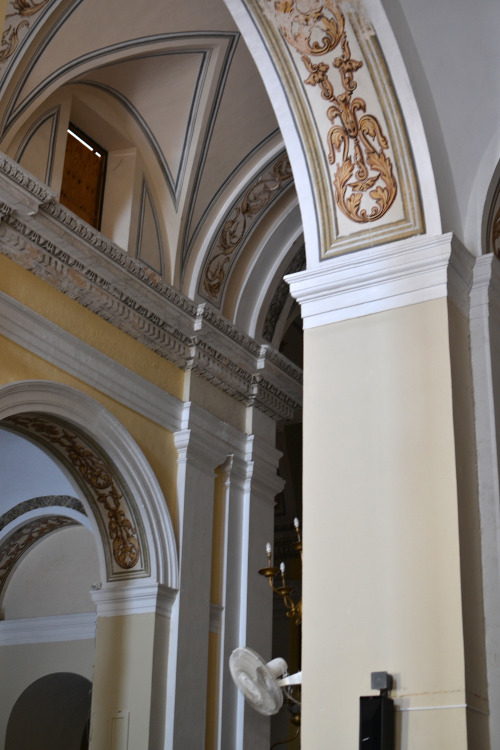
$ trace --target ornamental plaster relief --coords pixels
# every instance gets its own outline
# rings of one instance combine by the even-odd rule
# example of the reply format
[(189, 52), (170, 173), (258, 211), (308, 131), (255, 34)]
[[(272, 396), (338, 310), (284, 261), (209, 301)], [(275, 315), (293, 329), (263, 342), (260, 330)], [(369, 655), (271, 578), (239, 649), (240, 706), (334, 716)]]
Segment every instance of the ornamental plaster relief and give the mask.
[(191, 370), (248, 406), (254, 406), (275, 419), (290, 418), (301, 409), (301, 372), (268, 346), (263, 346), (239, 331), (207, 304), (196, 305), (167, 284), (159, 275), (109, 241), (55, 201), (51, 193), (38, 182), (26, 176), (17, 165), (5, 157), (0, 160), (0, 202), (5, 205), (0, 226), (0, 251), (10, 258), (182, 369)]
[[(149, 576), (148, 555), (139, 518), (127, 498), (127, 493), (120, 479), (93, 445), (72, 426), (45, 415), (25, 413), (7, 417), (5, 422), (17, 431), (34, 439), (55, 454), (79, 481), (92, 509), (101, 534), (108, 572), (108, 580), (118, 580), (124, 578)], [(14, 563), (10, 564), (16, 549), (22, 544), (24, 550), (45, 534), (68, 523), (75, 523), (74, 519), (52, 515), (31, 521), (11, 538), (6, 561), (9, 571)]]
[(374, 30), (362, 3), (322, 0), (248, 0), (247, 5), (257, 21), (284, 84), (308, 154), (309, 166), (317, 186), (317, 199), (322, 202), (323, 224), (322, 259), (361, 248), (422, 233), (424, 228), (416, 178), (405, 127), (389, 74)]
[(198, 292), (203, 297), (219, 308), (224, 294), (224, 289), (234, 263), (249, 237), (253, 229), (272, 204), (294, 180), (287, 154), (280, 154), (278, 158), (260, 174), (236, 201), (229, 211), (209, 251)]
[(34, 0), (9, 0), (7, 5), (6, 20), (0, 46), (0, 76), (5, 63), (13, 56), (22, 40), (28, 34), (33, 22), (43, 9), (54, 0), (39, 0), (39, 3)]

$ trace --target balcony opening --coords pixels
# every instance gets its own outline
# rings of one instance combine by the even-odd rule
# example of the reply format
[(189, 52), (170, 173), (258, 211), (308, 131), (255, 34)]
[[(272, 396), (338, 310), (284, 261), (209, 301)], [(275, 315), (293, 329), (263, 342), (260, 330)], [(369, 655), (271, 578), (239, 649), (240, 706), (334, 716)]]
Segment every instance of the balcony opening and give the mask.
[(70, 123), (67, 133), (67, 142), (60, 197), (60, 202), (85, 221), (95, 228), (100, 229), (107, 157), (107, 152), (94, 141), (75, 126)]

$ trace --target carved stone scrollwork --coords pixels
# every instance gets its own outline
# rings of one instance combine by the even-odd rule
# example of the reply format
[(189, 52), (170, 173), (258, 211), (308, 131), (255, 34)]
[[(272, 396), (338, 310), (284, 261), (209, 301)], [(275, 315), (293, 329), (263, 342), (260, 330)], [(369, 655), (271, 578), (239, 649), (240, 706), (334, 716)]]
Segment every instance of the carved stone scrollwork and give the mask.
[(111, 579), (120, 571), (136, 569), (138, 573), (146, 574), (141, 553), (141, 544), (130, 506), (126, 501), (118, 479), (110, 467), (93, 446), (81, 435), (76, 433), (73, 428), (43, 415), (31, 414), (20, 414), (8, 418), (6, 422), (22, 433), (30, 435), (49, 448), (70, 468), (79, 481), (95, 514), (102, 531), (103, 541), (107, 538), (108, 542), (105, 548), (111, 569)]
[(250, 187), (232, 208), (209, 255), (203, 276), (203, 286), (199, 292), (216, 304), (221, 300), (225, 283), (238, 252), (256, 221), (281, 192), (292, 181), (292, 174), (290, 164), (286, 154), (282, 154)]
[(0, 547), (0, 591), (1, 591), (9, 575), (20, 558), (29, 548), (43, 537), (54, 531), (71, 526), (77, 525), (76, 521), (67, 517), (51, 515), (30, 520), (25, 524), (10, 535), (8, 537)]

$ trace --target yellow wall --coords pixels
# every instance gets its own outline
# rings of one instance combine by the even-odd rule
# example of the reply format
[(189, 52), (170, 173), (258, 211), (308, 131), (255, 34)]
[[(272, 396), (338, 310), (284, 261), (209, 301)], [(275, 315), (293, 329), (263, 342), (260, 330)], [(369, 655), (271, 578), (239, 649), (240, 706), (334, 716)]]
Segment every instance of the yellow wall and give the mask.
[(356, 747), (359, 729), (359, 696), (370, 694), (370, 672), (386, 670), (395, 676), (395, 697), (400, 708), (421, 710), (404, 712), (397, 717), (409, 740), (399, 745), (406, 750), (452, 747), (456, 750), (466, 747), (464, 709), (429, 709), (464, 704), (465, 694), (456, 484), (447, 311), (444, 299), (308, 330), (305, 334), (304, 454), (304, 507), (303, 726), (303, 747)]
[(164, 389), (177, 398), (182, 400), (184, 373), (171, 363), (148, 349), (128, 335), (85, 308), (77, 302), (49, 285), (5, 256), (0, 255), (0, 289), (20, 302), (95, 348), (159, 387)]
[[(3, 291), (134, 372), (178, 398), (182, 395), (184, 373), (128, 336), (5, 257), (0, 255), (0, 286)], [(0, 367), (0, 383), (5, 384), (27, 379), (47, 379), (73, 387), (87, 394), (101, 403), (116, 416), (135, 439), (151, 465), (165, 495), (176, 533), (178, 529), (178, 517), (176, 495), (177, 454), (171, 433), (131, 409), (7, 339), (0, 337), (2, 355)]]
[(113, 720), (116, 719), (116, 726), (121, 734), (124, 721), (128, 728), (128, 744), (117, 744), (115, 750), (126, 750), (126, 748), (149, 748), (150, 705), (153, 669), (153, 653), (155, 618), (153, 613), (98, 618), (93, 687), (90, 750), (108, 750), (112, 747), (111, 738)]

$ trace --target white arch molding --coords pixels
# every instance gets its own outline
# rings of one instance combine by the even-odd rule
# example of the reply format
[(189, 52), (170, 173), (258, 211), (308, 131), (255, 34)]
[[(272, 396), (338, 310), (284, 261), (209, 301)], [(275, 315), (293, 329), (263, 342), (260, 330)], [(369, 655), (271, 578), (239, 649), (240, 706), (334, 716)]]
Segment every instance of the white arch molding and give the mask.
[(133, 574), (121, 576), (119, 581), (107, 581), (103, 548), (110, 540), (102, 538), (97, 523), (91, 521), (99, 550), (103, 584), (101, 589), (92, 593), (100, 614), (113, 614), (160, 609), (167, 615), (179, 584), (178, 556), (173, 527), (163, 493), (151, 468), (140, 448), (120, 422), (102, 405), (90, 397), (71, 387), (50, 381), (26, 380), (0, 387), (0, 420), (30, 414), (35, 414), (58, 418), (74, 426), (77, 431), (100, 448), (110, 467), (120, 479), (125, 498), (133, 508), (142, 528), (142, 544), (146, 551), (148, 563), (147, 569), (141, 577), (132, 580)]
[[(308, 269), (335, 264), (335, 257), (322, 259), (322, 254), (329, 249), (322, 246), (326, 235), (324, 229), (332, 223), (332, 204), (322, 198), (321, 186), (317, 183), (322, 169), (311, 161), (311, 154), (323, 154), (324, 148), (322, 141), (318, 140), (307, 148), (299, 131), (297, 113), (301, 106), (308, 106), (303, 102), (293, 105), (293, 96), (288, 89), (270, 52), (265, 32), (258, 19), (253, 4), (246, 0), (223, 0), (243, 36), (258, 68), (267, 91), (280, 127), (292, 167), (302, 217)], [(435, 181), (426, 138), (418, 108), (399, 48), (380, 0), (358, 0), (352, 3), (358, 13), (364, 13), (366, 22), (373, 25), (376, 37), (391, 74), (390, 82), (396, 96), (396, 103), (405, 126), (408, 145), (400, 157), (411, 161), (418, 186), (425, 185), (419, 196), (423, 218), (423, 229), (415, 227), (415, 233), (423, 232), (431, 236), (440, 235), (442, 228)], [(366, 244), (381, 245), (391, 242), (391, 238), (383, 240), (381, 235), (380, 241)], [(369, 239), (372, 230), (368, 224), (364, 230)], [(302, 91), (298, 96), (305, 99)]]

